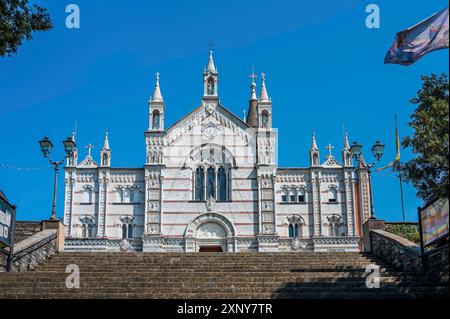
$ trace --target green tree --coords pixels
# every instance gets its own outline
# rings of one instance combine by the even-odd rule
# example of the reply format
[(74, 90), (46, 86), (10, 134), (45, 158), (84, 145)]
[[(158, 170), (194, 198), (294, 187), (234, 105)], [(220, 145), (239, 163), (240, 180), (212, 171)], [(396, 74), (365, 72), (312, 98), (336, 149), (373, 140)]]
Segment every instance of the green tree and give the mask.
[(408, 136), (403, 139), (402, 144), (405, 148), (411, 148), (415, 156), (413, 159), (401, 165), (400, 169), (402, 174), (406, 181), (412, 182), (417, 191), (418, 196), (427, 202), (436, 197), (443, 198), (448, 197), (449, 187), (449, 86), (447, 75), (443, 74), (439, 75), (433, 74), (429, 76), (422, 76), (423, 85), (414, 98), (409, 102), (417, 106), (414, 112), (410, 117), (409, 125), (414, 131), (413, 136)]
[(19, 46), (21, 46), (24, 39), (28, 40), (32, 40), (32, 32), (37, 31), (45, 31), (51, 29), (53, 26), (49, 15), (46, 9), (35, 5), (29, 5), (27, 0), (0, 0), (0, 56), (3, 57), (6, 55), (11, 56), (16, 53)]

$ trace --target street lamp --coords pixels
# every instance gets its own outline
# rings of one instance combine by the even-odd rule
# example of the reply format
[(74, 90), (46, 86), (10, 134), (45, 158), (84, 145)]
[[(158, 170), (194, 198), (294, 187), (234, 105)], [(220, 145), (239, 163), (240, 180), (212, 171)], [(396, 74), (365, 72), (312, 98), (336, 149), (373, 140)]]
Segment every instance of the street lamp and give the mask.
[[(371, 164), (365, 164), (368, 168), (369, 185), (370, 189), (371, 207), (371, 215), (370, 219), (376, 219), (373, 197), (372, 185), (371, 176), (371, 168), (375, 167), (376, 165), (381, 159), (384, 153), (384, 147), (386, 146), (379, 141), (376, 141), (372, 147), (371, 150), (374, 157), (374, 162)], [(353, 142), (351, 148), (350, 146), (350, 151), (354, 159), (359, 162), (361, 158), (362, 154), (362, 145), (356, 142)]]
[(39, 141), (41, 151), (44, 157), (49, 159), (50, 164), (54, 166), (54, 186), (53, 199), (52, 214), (50, 220), (57, 220), (56, 209), (56, 204), (57, 182), (57, 178), (58, 174), (59, 166), (63, 164), (65, 159), (72, 156), (76, 148), (75, 140), (71, 137), (66, 138), (63, 142), (64, 149), (66, 156), (60, 161), (55, 161), (57, 162), (52, 161), (50, 154), (53, 147), (52, 143), (48, 137), (44, 137), (43, 139)]

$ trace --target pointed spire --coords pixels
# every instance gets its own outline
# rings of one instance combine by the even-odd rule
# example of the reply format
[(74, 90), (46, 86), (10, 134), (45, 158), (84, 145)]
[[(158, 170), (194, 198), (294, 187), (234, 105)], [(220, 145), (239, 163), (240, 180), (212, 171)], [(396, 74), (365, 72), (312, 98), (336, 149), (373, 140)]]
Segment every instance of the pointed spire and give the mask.
[(348, 138), (348, 134), (349, 133), (345, 132), (344, 137), (344, 149), (346, 150), (350, 150), (350, 147)]
[(103, 149), (104, 150), (110, 150), (108, 135), (108, 133), (106, 130), (105, 135)]
[(315, 134), (313, 131), (312, 138), (312, 142), (311, 149), (314, 150), (318, 150), (318, 149), (316, 141)]
[(163, 102), (163, 98), (161, 93), (159, 81), (160, 79), (160, 74), (158, 71), (156, 74), (156, 82), (153, 96), (151, 100), (153, 102)]
[(265, 75), (263, 72), (261, 75), (262, 79), (262, 83), (260, 95), (260, 101), (263, 102), (269, 102), (270, 100), (267, 91), (265, 83)]
[(217, 72), (214, 64), (213, 57), (213, 52), (211, 48), (209, 54), (209, 59), (207, 69), (206, 71), (211, 73), (215, 73)]

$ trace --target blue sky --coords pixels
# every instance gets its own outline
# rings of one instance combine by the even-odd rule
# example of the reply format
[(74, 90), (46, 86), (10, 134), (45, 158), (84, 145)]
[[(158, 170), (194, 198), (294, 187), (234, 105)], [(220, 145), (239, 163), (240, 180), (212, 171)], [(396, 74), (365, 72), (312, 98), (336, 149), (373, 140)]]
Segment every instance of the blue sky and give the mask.
[[(109, 130), (113, 167), (141, 167), (145, 159), (144, 131), (147, 127), (147, 101), (153, 89), (155, 72), (161, 72), (161, 85), (167, 108), (165, 121), (169, 125), (199, 105), (202, 93), (202, 71), (207, 61), (209, 37), (215, 41), (215, 61), (220, 73), (219, 89), (222, 104), (239, 116), (247, 108), (250, 91), (249, 74), (254, 63), (256, 73), (267, 73), (267, 86), (274, 103), (274, 126), (279, 128), (279, 166), (308, 166), (308, 153), (313, 129), (324, 158), (327, 143), (333, 143), (336, 158), (342, 147), (343, 124), (351, 139), (363, 143), (367, 158), (371, 159), (369, 149), (376, 139), (386, 143), (386, 155), (381, 164), (389, 162), (394, 156), (394, 112), (398, 115), (400, 136), (412, 133), (406, 124), (414, 108), (408, 102), (421, 86), (420, 75), (448, 71), (448, 50), (433, 52), (412, 66), (384, 65), (383, 59), (397, 32), (413, 25), (448, 5), (447, 1), (356, 1), (344, 0), (322, 1), (263, 0), (231, 1), (105, 1), (74, 0), (70, 1), (35, 1), (49, 10), (55, 26), (50, 32), (34, 34), (34, 40), (25, 43), (14, 57), (0, 59), (0, 116), (2, 128), (0, 132), (0, 187), (18, 208), (18, 219), (37, 220), (49, 217), (51, 210), (53, 173), (40, 153), (37, 141), (47, 134), (55, 143), (54, 157), (63, 157), (61, 141), (73, 131), (77, 121), (77, 141), (81, 150), (80, 159), (86, 155), (85, 144), (95, 144), (94, 154), (98, 160), (105, 129)], [(398, 180), (390, 171), (373, 175), (375, 206), (378, 217), (390, 220), (401, 220), (401, 212)], [(76, 30), (65, 28), (65, 7), (70, 3), (78, 4), (81, 11), (81, 28)], [(416, 209), (421, 203), (411, 185), (405, 185), (406, 219), (416, 221)], [(381, 12), (381, 29), (367, 29), (365, 8), (370, 2), (379, 5)], [(62, 217), (64, 180), (62, 174), (59, 179), (58, 215)], [(412, 155), (403, 149), (403, 161)]]

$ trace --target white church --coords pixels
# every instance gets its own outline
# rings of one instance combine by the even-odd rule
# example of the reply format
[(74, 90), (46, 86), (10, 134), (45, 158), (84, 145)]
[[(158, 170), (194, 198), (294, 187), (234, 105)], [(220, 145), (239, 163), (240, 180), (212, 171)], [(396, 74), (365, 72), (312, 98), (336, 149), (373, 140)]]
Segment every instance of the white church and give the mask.
[(65, 169), (65, 194), (64, 223), (66, 227), (65, 251), (205, 252), (273, 252), (306, 251), (314, 252), (333, 251), (343, 252), (360, 250), (361, 225), (370, 217), (371, 192), (367, 167), (363, 159), (354, 167), (347, 135), (343, 137), (342, 151), (338, 159), (334, 157), (329, 146), (326, 158), (322, 161), (314, 134), (309, 152), (310, 166), (301, 168), (278, 167), (276, 154), (277, 130), (272, 127), (272, 102), (269, 97), (263, 74), (259, 97), (256, 92), (255, 75), (252, 82), (248, 114), (244, 121), (221, 105), (219, 97), (219, 78), (211, 50), (208, 63), (203, 73), (204, 91), (201, 104), (171, 126), (166, 128), (165, 118), (166, 108), (157, 74), (154, 93), (149, 102), (149, 127), (145, 134), (146, 157), (140, 168), (115, 168), (111, 166), (111, 152), (107, 133), (98, 163), (92, 156), (90, 145), (86, 157), (78, 163), (78, 152), (68, 159)]

